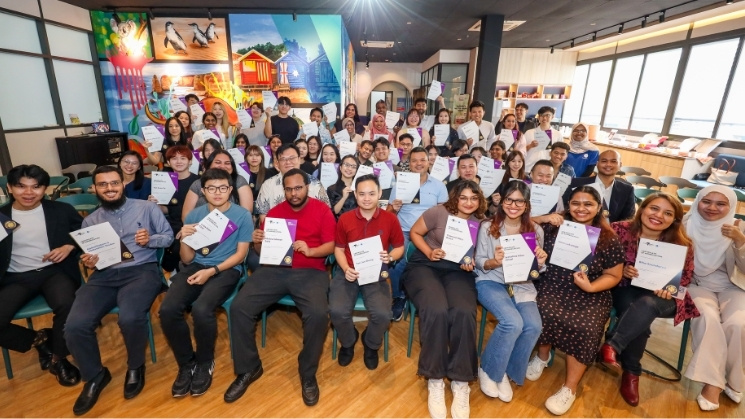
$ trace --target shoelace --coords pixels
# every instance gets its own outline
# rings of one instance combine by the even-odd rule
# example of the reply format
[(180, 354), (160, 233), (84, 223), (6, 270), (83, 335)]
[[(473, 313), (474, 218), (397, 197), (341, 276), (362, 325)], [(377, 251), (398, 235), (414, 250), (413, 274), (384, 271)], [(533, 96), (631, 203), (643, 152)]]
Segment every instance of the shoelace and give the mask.
[(557, 396), (563, 404), (567, 403), (571, 397), (571, 390), (566, 387), (562, 387), (562, 388), (557, 394)]
[(430, 396), (432, 396), (433, 401), (438, 403), (444, 403), (445, 393), (444, 388), (444, 384), (442, 383), (439, 385), (435, 385), (431, 386), (431, 388), (429, 392)]
[(456, 385), (454, 388), (454, 401), (458, 406), (459, 409), (469, 409), (469, 397), (470, 390), (467, 385)]

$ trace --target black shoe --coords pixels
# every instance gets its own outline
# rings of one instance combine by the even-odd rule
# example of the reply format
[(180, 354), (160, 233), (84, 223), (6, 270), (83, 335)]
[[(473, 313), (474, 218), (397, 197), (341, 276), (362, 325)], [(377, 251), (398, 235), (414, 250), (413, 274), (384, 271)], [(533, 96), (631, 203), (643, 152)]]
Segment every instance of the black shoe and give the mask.
[(124, 399), (131, 399), (137, 396), (141, 392), (144, 387), (145, 383), (145, 365), (143, 364), (140, 368), (127, 370), (124, 386)]
[(104, 367), (102, 371), (93, 379), (85, 383), (83, 390), (77, 399), (73, 407), (73, 411), (75, 415), (83, 415), (93, 408), (96, 403), (101, 392), (111, 380), (111, 376), (109, 370)]
[(225, 402), (230, 403), (234, 402), (244, 395), (249, 385), (261, 377), (263, 373), (263, 369), (260, 364), (254, 371), (238, 375), (235, 380), (231, 384), (225, 393), (224, 398)]
[(206, 363), (197, 364), (194, 373), (191, 388), (191, 396), (199, 396), (205, 393), (210, 387), (212, 383), (212, 377), (215, 364), (214, 360)]
[(178, 373), (175, 381), (172, 386), (172, 397), (182, 397), (188, 394), (191, 389), (194, 371), (196, 367), (196, 361), (191, 361), (184, 365), (179, 367)]
[(37, 338), (35, 338), (41, 342), (34, 347), (38, 352), (40, 366), (42, 370), (48, 370), (52, 363), (53, 354), (51, 348), (52, 348), (51, 341), (51, 329), (42, 329), (37, 332)]
[(304, 403), (308, 406), (312, 406), (318, 403), (320, 393), (316, 378), (315, 376), (301, 380), (302, 396)]
[(355, 328), (355, 339), (353, 343), (350, 347), (346, 347), (342, 346), (339, 351), (338, 358), (338, 362), (340, 366), (348, 366), (352, 361), (354, 357), (354, 347), (359, 337), (359, 333)]
[(56, 376), (58, 382), (63, 386), (73, 386), (79, 383), (81, 378), (80, 371), (65, 358), (62, 358), (56, 362), (53, 362), (49, 370), (52, 374)]
[(374, 370), (378, 367), (379, 359), (378, 354), (378, 350), (368, 347), (365, 342), (366, 330), (362, 334), (362, 342), (364, 350), (364, 354), (363, 358), (365, 366), (370, 370)]
[(402, 297), (398, 297), (393, 299), (392, 310), (392, 320), (398, 322), (403, 318), (406, 305), (406, 299)]

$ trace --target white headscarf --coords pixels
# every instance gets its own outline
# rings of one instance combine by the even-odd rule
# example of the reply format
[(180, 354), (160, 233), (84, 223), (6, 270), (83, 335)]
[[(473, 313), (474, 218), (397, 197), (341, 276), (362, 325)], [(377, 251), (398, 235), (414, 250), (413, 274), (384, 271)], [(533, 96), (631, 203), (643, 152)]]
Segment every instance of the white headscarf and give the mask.
[(583, 126), (587, 132), (584, 140), (578, 141), (573, 140), (573, 136), (570, 132), (570, 153), (581, 154), (586, 152), (599, 149), (589, 141), (589, 125), (583, 122), (577, 122), (572, 128), (571, 133), (579, 126)]
[[(728, 187), (719, 185), (711, 185), (701, 190), (696, 197), (689, 211), (683, 218), (683, 223), (689, 236), (693, 241), (694, 249), (694, 262), (695, 266), (694, 273), (698, 276), (706, 276), (719, 269), (724, 262), (727, 249), (732, 245), (732, 240), (722, 235), (721, 229), (724, 224), (734, 224), (734, 217), (737, 205), (737, 198), (734, 190)], [(720, 193), (728, 199), (730, 206), (728, 214), (724, 217), (715, 221), (708, 221), (703, 218), (698, 211), (698, 205), (701, 200), (712, 192)]]

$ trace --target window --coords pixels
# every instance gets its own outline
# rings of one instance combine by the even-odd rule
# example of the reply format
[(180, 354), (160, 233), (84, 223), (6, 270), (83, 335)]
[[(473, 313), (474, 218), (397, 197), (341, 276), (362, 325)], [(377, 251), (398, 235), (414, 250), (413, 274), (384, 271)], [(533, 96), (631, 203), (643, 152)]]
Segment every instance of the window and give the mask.
[(98, 121), (102, 118), (96, 80), (92, 65), (54, 60), (53, 64), (58, 87), (63, 114), (64, 119), (68, 122), (70, 121), (70, 114), (77, 114), (81, 123), (85, 124)]
[[(44, 59), (15, 54), (0, 53), (0, 78), (0, 98), (0, 116), (4, 130), (20, 129), (45, 126), (57, 126), (54, 108), (50, 95), (50, 91)], [(23, 106), (22, 104), (30, 103), (29, 99), (33, 99), (33, 106)]]
[(91, 48), (88, 36), (85, 32), (73, 30), (50, 24), (46, 24), (47, 37), (49, 41), (50, 51), (51, 55), (87, 61), (92, 61), (91, 52)]
[[(670, 131), (671, 134), (696, 137), (711, 137), (733, 62), (739, 39), (733, 39), (724, 41), (705, 44), (692, 47), (685, 74), (679, 95)], [(738, 92), (736, 89), (730, 92)]]
[(612, 64), (612, 61), (598, 62), (591, 65), (587, 84), (584, 102), (582, 109), (581, 120), (586, 123), (593, 124), (599, 124), (601, 121)]
[(570, 94), (570, 99), (566, 100), (562, 121), (564, 123), (575, 123), (579, 121), (580, 112), (582, 107), (582, 103), (584, 96), (588, 73), (589, 69), (589, 65), (581, 65), (576, 67), (572, 87)]
[(646, 132), (661, 133), (670, 98), (681, 53), (681, 49), (674, 49), (647, 55), (645, 66), (641, 81), (631, 126), (632, 130)]
[(643, 55), (631, 57), (617, 60), (612, 84), (604, 121), (603, 126), (608, 128), (627, 129), (629, 125), (635, 97), (644, 59)]
[(716, 134), (716, 138), (724, 140), (730, 140), (745, 141), (745, 121), (742, 114), (745, 110), (745, 95), (742, 94), (745, 92), (745, 54), (741, 53), (736, 72), (731, 85), (720, 124)]
[[(20, 17), (3, 13), (0, 13), (0, 27), (5, 28), (3, 36), (0, 36), (0, 48), (41, 54), (41, 48), (36, 23), (34, 20)], [(9, 36), (12, 30), (13, 35)]]

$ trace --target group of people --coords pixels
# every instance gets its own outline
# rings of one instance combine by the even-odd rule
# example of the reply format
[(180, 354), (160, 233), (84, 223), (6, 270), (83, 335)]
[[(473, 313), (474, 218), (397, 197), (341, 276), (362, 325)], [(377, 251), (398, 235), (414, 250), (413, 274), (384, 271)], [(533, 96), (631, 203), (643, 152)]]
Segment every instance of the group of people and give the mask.
[[(264, 372), (254, 337), (260, 313), (288, 294), (302, 314), (303, 347), (298, 358), (302, 400), (311, 407), (321, 398), (316, 374), (330, 320), (340, 339), (339, 365), (349, 366), (361, 337), (365, 367), (375, 369), (385, 332), (410, 303), (418, 310), (421, 348), (417, 374), (427, 379), (429, 413), (434, 418), (446, 418), (445, 379), (449, 380), (454, 399), (449, 411), (454, 418), (469, 417), (470, 382), (478, 381), (482, 393), (509, 403), (513, 397), (513, 385), (540, 378), (555, 348), (567, 354), (564, 385), (544, 403), (551, 413), (562, 416), (573, 405), (583, 373), (596, 361), (621, 372), (620, 396), (633, 407), (639, 403), (640, 362), (654, 319), (667, 316), (677, 323), (691, 319), (694, 353), (685, 376), (705, 384), (697, 400), (701, 410), (716, 410), (721, 392), (739, 404), (745, 384), (742, 335), (745, 330), (745, 226), (734, 221), (737, 201), (733, 190), (718, 185), (702, 189), (686, 215), (678, 199), (662, 192), (651, 194), (636, 208), (632, 186), (616, 176), (622, 160), (616, 151), (599, 152), (587, 139), (587, 124), (575, 124), (568, 144), (550, 125), (554, 112), (550, 107), (538, 110), (538, 126), (525, 119), (526, 105), (493, 124), (483, 119), (484, 104), (472, 102), (469, 113), (479, 129), (478, 139), (452, 128), (444, 146), (437, 146), (434, 132), (413, 134), (427, 105), (418, 101), (397, 130), (385, 126), (385, 102), (379, 102), (369, 127), (361, 125), (354, 104), (345, 107), (345, 117), (327, 128), (320, 108), (310, 114), (329, 133), (305, 138), (297, 123), (289, 117), (290, 99), (278, 98), (278, 115), (261, 119), (267, 144), (237, 133), (229, 146), (220, 139), (188, 139), (190, 116), (176, 115), (166, 123), (169, 134), (162, 152), (149, 153), (146, 159), (178, 174), (178, 186), (171, 202), (157, 205), (139, 153), (125, 152), (118, 167), (102, 166), (93, 171), (93, 188), (102, 206), (83, 219), (70, 205), (43, 199), (50, 175), (36, 165), (21, 165), (8, 172), (8, 191), (13, 201), (0, 212), (20, 226), (0, 242), (0, 346), (22, 352), (36, 348), (42, 369), (49, 369), (65, 387), (85, 383), (72, 411), (79, 415), (89, 411), (112, 378), (97, 349), (96, 329), (102, 317), (116, 307), (127, 353), (124, 398), (136, 397), (144, 388), (148, 314), (157, 295), (167, 289), (159, 314), (162, 329), (179, 365), (171, 390), (173, 397), (198, 396), (210, 389), (215, 363), (216, 309), (240, 286), (231, 306), (234, 379), (223, 396), (227, 403), (238, 401)], [(680, 285), (686, 289), (683, 299), (674, 298), (669, 291), (634, 288), (635, 264), (640, 238), (688, 247)], [(597, 228), (600, 232), (593, 258), (578, 272), (550, 262), (561, 226), (568, 221)], [(70, 232), (108, 222), (120, 237), (129, 260), (98, 270), (99, 255), (78, 252)], [(504, 277), (504, 237), (534, 232), (536, 275), (518, 280)], [(283, 265), (260, 264), (265, 232), (276, 220), (295, 220), (295, 239)], [(379, 236), (382, 245), (380, 278), (360, 286), (351, 248), (354, 243)], [(446, 227), (452, 218), (478, 226), (472, 254), (458, 262), (449, 261), (444, 248)], [(16, 310), (40, 293), (54, 311), (53, 328), (34, 331), (10, 323)], [(216, 211), (234, 225), (233, 232), (215, 246), (194, 249), (187, 238), (197, 233), (197, 224)], [(572, 179), (564, 194), (547, 214), (531, 214), (531, 185), (552, 185), (561, 172)], [(479, 182), (478, 163), (485, 156), (500, 162), (506, 173), (500, 186), (484, 195)], [(498, 323), (479, 359), (476, 347), (476, 320), (478, 303), (497, 317)], [(408, 172), (418, 175), (419, 188), (413, 201), (397, 198), (396, 175)], [(458, 159), (448, 185), (429, 174), (437, 156)], [(360, 334), (351, 318), (360, 293), (368, 311), (368, 324)], [(381, 174), (357, 175), (360, 167), (383, 163), (393, 171), (390, 184), (381, 184)], [(332, 134), (345, 129), (357, 148), (343, 159)], [(336, 184), (324, 186), (321, 162), (338, 164)], [(246, 127), (224, 127), (225, 112), (211, 111), (226, 138)], [(616, 309), (619, 325), (606, 333), (611, 307)], [(237, 161), (227, 147), (244, 146), (245, 161)], [(82, 283), (77, 260), (94, 272)], [(447, 109), (437, 112), (438, 123), (451, 123)], [(325, 261), (333, 254), (335, 265), (330, 279)], [(170, 287), (163, 284), (161, 268), (170, 273)], [(186, 319), (187, 311), (193, 316), (193, 339)], [(505, 132), (513, 138), (510, 146), (499, 138)], [(165, 249), (160, 266), (155, 250)], [(193, 158), (202, 158), (196, 171)], [(72, 353), (77, 367), (66, 359)]]

